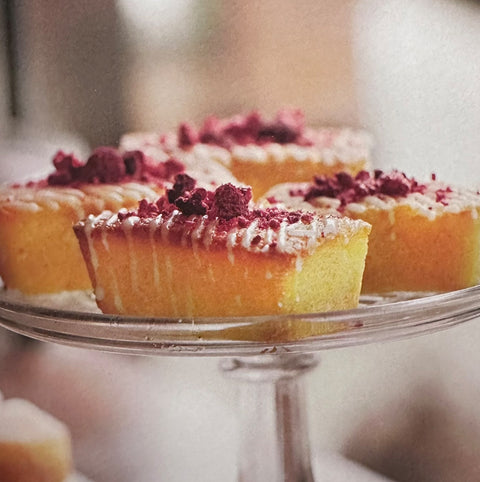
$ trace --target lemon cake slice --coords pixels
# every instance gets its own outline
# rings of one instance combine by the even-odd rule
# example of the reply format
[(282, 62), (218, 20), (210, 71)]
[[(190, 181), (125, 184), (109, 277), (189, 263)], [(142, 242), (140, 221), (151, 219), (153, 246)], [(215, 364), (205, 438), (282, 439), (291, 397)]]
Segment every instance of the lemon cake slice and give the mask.
[(183, 165), (172, 158), (163, 164), (151, 161), (140, 150), (121, 154), (115, 148), (97, 148), (84, 164), (72, 156), (59, 151), (54, 159), (55, 170), (46, 179), (21, 185), (0, 186), (0, 276), (8, 289), (16, 289), (26, 294), (50, 293), (68, 290), (82, 290), (91, 289), (91, 284), (72, 228), (73, 224), (90, 214), (98, 214), (106, 209), (117, 210), (123, 207), (135, 207), (141, 199), (155, 200), (164, 190), (164, 182), (183, 170)]
[(128, 149), (144, 149), (150, 153), (154, 152), (178, 156), (183, 162), (187, 159), (205, 166), (221, 163), (228, 169), (237, 180), (252, 187), (253, 196), (257, 199), (273, 186), (280, 183), (308, 181), (316, 174), (331, 174), (341, 171), (346, 171), (354, 174), (369, 167), (372, 140), (366, 132), (349, 128), (313, 128), (305, 126), (305, 119), (301, 110), (285, 109), (278, 112), (272, 120), (265, 119), (257, 111), (224, 119), (219, 119), (213, 116), (207, 118), (199, 128), (187, 123), (182, 123), (176, 133), (164, 134), (127, 134), (121, 141), (121, 145)]
[(5, 482), (64, 482), (71, 473), (72, 467), (72, 452), (70, 432), (64, 424), (28, 401), (21, 399), (11, 398), (0, 402), (0, 481)]
[[(249, 188), (239, 188), (227, 183), (212, 191), (196, 187), (193, 178), (180, 174), (173, 188), (155, 203), (141, 202), (138, 210), (90, 216), (74, 227), (94, 286), (98, 305), (105, 313), (168, 317), (239, 316), (312, 312), (352, 308), (357, 307), (370, 227), (367, 223), (331, 216), (320, 216), (305, 212), (287, 212), (275, 208), (263, 210), (252, 208), (250, 204), (251, 192)], [(285, 336), (300, 336), (289, 331)], [(275, 333), (269, 332), (265, 337), (272, 338)]]
[(347, 173), (337, 173), (334, 177), (318, 176), (310, 183), (286, 183), (272, 188), (265, 196), (268, 204), (294, 209), (314, 209), (321, 213), (335, 213), (354, 219), (361, 219), (372, 225), (362, 289), (364, 293), (378, 293), (394, 291), (451, 291), (480, 283), (480, 195), (478, 191), (457, 188), (438, 181), (435, 175), (425, 183), (421, 183), (399, 171), (385, 172), (377, 170), (373, 172), (360, 172), (355, 177)]

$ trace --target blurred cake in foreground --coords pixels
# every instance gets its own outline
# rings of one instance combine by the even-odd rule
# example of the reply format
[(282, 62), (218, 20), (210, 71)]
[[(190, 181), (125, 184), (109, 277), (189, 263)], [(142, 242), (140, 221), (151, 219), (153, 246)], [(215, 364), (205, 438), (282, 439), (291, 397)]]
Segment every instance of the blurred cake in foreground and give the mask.
[(64, 482), (71, 473), (72, 467), (72, 451), (70, 434), (68, 428), (58, 420), (26, 400), (13, 398), (0, 401), (0, 481), (5, 482)]
[(370, 227), (367, 223), (331, 216), (320, 216), (304, 212), (291, 212), (274, 209), (250, 209), (251, 191), (225, 183), (213, 192), (195, 186), (195, 180), (181, 173), (170, 191), (155, 203), (142, 202), (137, 211), (91, 216), (74, 227), (92, 279), (99, 307), (107, 313), (169, 317), (235, 316), (314, 312), (357, 307)]
[(480, 195), (478, 191), (456, 188), (437, 181), (434, 175), (429, 182), (421, 183), (397, 171), (387, 173), (377, 170), (373, 172), (360, 172), (355, 177), (347, 173), (337, 173), (334, 177), (318, 176), (310, 183), (286, 183), (271, 189), (265, 196), (266, 204), (291, 209), (314, 209), (320, 213), (340, 214), (353, 219), (361, 219), (372, 225), (362, 289), (363, 293), (383, 293), (393, 291), (449, 291), (463, 288), (480, 283)]
[(106, 209), (117, 210), (123, 207), (132, 208), (142, 199), (155, 200), (164, 190), (164, 183), (183, 170), (183, 165), (174, 159), (162, 163), (152, 162), (140, 150), (121, 154), (115, 148), (97, 148), (84, 164), (70, 154), (57, 153), (53, 161), (56, 170), (45, 179), (21, 185), (0, 186), (0, 276), (8, 289), (17, 289), (27, 294), (50, 293), (68, 290), (86, 290), (92, 287), (72, 228), (73, 224), (90, 214), (98, 214)]
[(257, 199), (273, 186), (280, 183), (308, 181), (316, 174), (332, 174), (339, 171), (346, 171), (354, 174), (370, 166), (371, 137), (365, 132), (348, 128), (313, 128), (305, 126), (304, 114), (300, 110), (286, 109), (278, 112), (275, 118), (268, 120), (255, 111), (247, 115), (239, 115), (226, 119), (219, 119), (213, 116), (206, 119), (201, 127), (196, 128), (193, 124), (183, 123), (179, 126), (177, 133), (163, 134), (126, 134), (121, 141), (121, 147), (128, 149), (141, 149), (153, 156), (175, 155), (184, 162), (193, 162), (205, 166), (221, 163), (229, 169), (237, 180), (252, 187), (253, 197)]

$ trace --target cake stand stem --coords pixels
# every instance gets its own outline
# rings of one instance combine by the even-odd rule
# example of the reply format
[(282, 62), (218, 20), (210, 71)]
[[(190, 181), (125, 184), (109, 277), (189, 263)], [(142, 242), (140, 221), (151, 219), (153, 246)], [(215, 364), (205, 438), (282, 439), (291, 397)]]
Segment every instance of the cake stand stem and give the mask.
[(239, 458), (239, 481), (244, 482), (313, 482), (313, 478), (311, 466), (305, 402), (302, 375), (317, 365), (318, 361), (311, 354), (293, 354), (289, 355), (266, 355), (224, 360), (221, 365), (224, 372), (233, 377), (240, 379), (239, 390), (240, 435)]

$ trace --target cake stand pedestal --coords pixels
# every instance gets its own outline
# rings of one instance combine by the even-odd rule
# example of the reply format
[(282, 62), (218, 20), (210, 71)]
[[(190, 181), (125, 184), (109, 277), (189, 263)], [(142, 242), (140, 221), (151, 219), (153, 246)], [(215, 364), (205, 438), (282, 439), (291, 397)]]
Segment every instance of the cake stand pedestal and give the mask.
[(291, 355), (269, 355), (227, 359), (220, 364), (225, 374), (240, 380), (239, 413), (240, 430), (239, 465), (239, 480), (243, 482), (252, 481), (313, 481), (304, 397), (303, 374), (317, 366), (317, 359), (311, 354), (295, 354)]
[[(303, 375), (317, 365), (316, 353), (322, 350), (397, 339), (434, 332), (480, 316), (480, 285), (470, 288), (449, 293), (419, 296), (411, 293), (402, 293), (389, 296), (363, 298), (361, 308), (341, 312), (317, 313), (289, 316), (212, 319), (174, 319), (123, 317), (95, 313), (93, 303), (90, 310), (73, 311), (37, 305), (33, 299), (27, 303), (11, 297), (7, 292), (0, 292), (0, 325), (18, 333), (40, 340), (114, 352), (151, 355), (182, 356), (221, 356), (220, 366), (225, 375), (238, 380), (239, 390), (240, 442), (238, 464), (238, 480), (244, 482), (310, 482), (314, 480), (312, 473), (304, 396)], [(270, 342), (248, 340), (250, 336), (267, 323), (295, 322), (312, 325), (317, 331), (323, 327), (325, 334), (301, 339)], [(65, 306), (71, 306), (70, 301), (64, 299)], [(322, 481), (321, 472), (316, 479)]]

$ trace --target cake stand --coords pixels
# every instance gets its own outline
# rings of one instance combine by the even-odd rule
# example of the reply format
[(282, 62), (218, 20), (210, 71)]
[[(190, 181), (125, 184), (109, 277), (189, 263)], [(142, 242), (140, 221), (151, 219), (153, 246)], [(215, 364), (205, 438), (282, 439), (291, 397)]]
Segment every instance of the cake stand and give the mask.
[[(114, 352), (150, 355), (183, 356), (222, 356), (220, 366), (224, 373), (239, 380), (240, 397), (239, 408), (241, 430), (238, 461), (238, 480), (251, 482), (264, 481), (313, 482), (304, 399), (303, 375), (318, 364), (317, 353), (322, 350), (397, 339), (429, 333), (455, 325), (480, 315), (480, 285), (471, 288), (447, 293), (422, 295), (411, 293), (400, 293), (384, 296), (363, 297), (359, 308), (346, 311), (297, 315), (250, 317), (179, 319), (124, 317), (91, 312), (84, 308), (79, 311), (45, 307), (12, 299), (6, 291), (0, 292), (0, 325), (18, 333), (40, 340)], [(292, 321), (325, 327), (325, 334), (296, 340), (272, 342), (256, 341), (250, 337), (268, 323), (291, 323)]]

